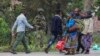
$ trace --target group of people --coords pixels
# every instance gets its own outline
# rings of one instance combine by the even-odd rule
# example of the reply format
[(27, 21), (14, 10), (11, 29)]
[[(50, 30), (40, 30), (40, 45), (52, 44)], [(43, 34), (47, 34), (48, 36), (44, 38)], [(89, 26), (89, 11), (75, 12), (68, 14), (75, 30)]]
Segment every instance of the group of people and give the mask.
[[(32, 20), (32, 23), (34, 24), (34, 28), (33, 25), (31, 25), (28, 22), (26, 17), (26, 12), (25, 12), (25, 9), (22, 9), (19, 16), (19, 14), (15, 22), (14, 22), (14, 25), (13, 24), (12, 31), (11, 32), (12, 32), (12, 36), (13, 38), (16, 37), (14, 44), (13, 42), (11, 47), (11, 53), (16, 54), (16, 48), (19, 43), (22, 42), (22, 44), (24, 45), (25, 48), (25, 51), (26, 53), (30, 53), (29, 48), (28, 48), (28, 40), (25, 38), (26, 27), (27, 27), (31, 29), (29, 31), (33, 31), (36, 30), (37, 32), (36, 31), (34, 35), (35, 35), (35, 39), (36, 41), (38, 40), (39, 41), (41, 42), (39, 44), (36, 44), (36, 46), (35, 47), (38, 47), (39, 46), (39, 47), (43, 47), (45, 45), (43, 44), (43, 32), (45, 31), (46, 28), (46, 22), (45, 22), (46, 20), (43, 14), (43, 11), (45, 11), (41, 8), (38, 9), (38, 15), (36, 15), (36, 17), (34, 18), (34, 20)], [(38, 35), (36, 35), (37, 33)], [(17, 29), (17, 30), (16, 29)], [(15, 30), (16, 30), (16, 31)]]
[[(48, 42), (48, 44), (44, 51), (46, 52), (44, 53), (48, 53), (50, 47), (55, 41), (59, 41), (63, 39), (65, 39), (65, 43), (64, 48), (63, 50), (58, 50), (61, 52), (65, 51), (66, 56), (68, 54), (73, 54), (81, 52), (78, 50), (81, 48), (82, 48), (82, 52), (81, 53), (89, 54), (88, 53), (90, 52), (90, 48), (92, 43), (92, 31), (87, 29), (91, 28), (92, 25), (91, 25), (87, 22), (89, 22), (91, 23), (92, 20), (87, 18), (91, 18), (92, 16), (90, 11), (86, 12), (87, 13), (83, 13), (78, 9), (80, 8), (74, 8), (76, 9), (72, 12), (68, 14), (67, 15), (66, 19), (67, 19), (65, 22), (62, 21), (62, 14), (61, 10), (57, 10), (55, 11), (55, 15), (52, 17), (51, 22), (51, 33), (52, 35)], [(34, 29), (34, 27), (27, 22), (27, 17), (26, 19), (25, 14), (23, 10), (20, 15), (17, 18), (12, 28), (12, 36), (16, 35), (15, 34), (15, 30), (17, 26), (17, 36), (15, 41), (12, 46), (11, 53), (16, 54), (16, 48), (20, 41), (21, 42), (22, 42), (25, 48), (26, 53), (30, 53), (28, 46), (27, 39), (26, 41), (25, 34), (25, 30), (26, 26), (32, 29)], [(38, 15), (35, 17), (37, 20), (36, 22), (34, 19), (34, 24), (38, 24), (39, 25), (35, 25), (36, 29), (38, 29), (41, 33), (41, 30), (45, 29), (46, 22), (45, 24), (44, 20), (45, 22), (45, 18), (46, 17), (42, 16), (40, 16), (42, 13), (43, 12), (39, 12), (40, 15)], [(83, 22), (87, 23), (83, 25), (85, 26), (83, 31), (80, 31), (80, 27), (78, 26), (76, 22), (79, 20), (84, 20)], [(41, 19), (41, 18), (42, 17), (42, 18), (42, 22), (41, 24), (39, 19)], [(41, 39), (41, 43), (44, 44), (42, 43), (43, 39)], [(88, 27), (89, 25), (91, 26), (89, 27)], [(66, 23), (64, 24), (62, 23)], [(42, 26), (44, 27), (41, 27)], [(63, 27), (64, 26), (66, 27)]]
[[(93, 26), (93, 23), (91, 17), (92, 19), (92, 15), (90, 11), (86, 12), (87, 13), (83, 13), (78, 9), (80, 8), (75, 8), (75, 10), (67, 15), (67, 21), (66, 19), (64, 26), (66, 27), (63, 28), (62, 26), (64, 22), (62, 22), (62, 12), (61, 14), (60, 10), (57, 10), (54, 17), (52, 18), (51, 23), (51, 30), (52, 36), (49, 41), (47, 47), (46, 49), (45, 47), (45, 52), (48, 53), (50, 47), (56, 40), (59, 41), (63, 39), (65, 39), (64, 50), (63, 48), (63, 50), (58, 50), (60, 51), (58, 52), (64, 52), (62, 51), (65, 50), (66, 51), (65, 54), (67, 55), (71, 54), (80, 53), (80, 49), (82, 49), (81, 53), (89, 54), (91, 45), (92, 43), (92, 36), (93, 30), (92, 32), (93, 28), (92, 30)], [(83, 31), (80, 30), (80, 26), (77, 25), (77, 21), (81, 21), (79, 20), (83, 21), (84, 25), (84, 27)]]

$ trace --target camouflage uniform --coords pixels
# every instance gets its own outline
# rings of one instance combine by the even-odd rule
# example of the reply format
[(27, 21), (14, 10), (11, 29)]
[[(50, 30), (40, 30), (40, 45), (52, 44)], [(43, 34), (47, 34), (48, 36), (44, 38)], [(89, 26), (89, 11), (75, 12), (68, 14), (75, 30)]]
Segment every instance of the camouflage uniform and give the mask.
[[(33, 21), (33, 25), (34, 24), (36, 28), (35, 37), (35, 41), (38, 43), (35, 44), (37, 48), (38, 47), (43, 47), (44, 45), (43, 46), (44, 42), (43, 40), (46, 38), (44, 38), (45, 34), (46, 26), (46, 21), (44, 16), (39, 14), (37, 15), (36, 16)], [(39, 42), (36, 41), (39, 40)]]

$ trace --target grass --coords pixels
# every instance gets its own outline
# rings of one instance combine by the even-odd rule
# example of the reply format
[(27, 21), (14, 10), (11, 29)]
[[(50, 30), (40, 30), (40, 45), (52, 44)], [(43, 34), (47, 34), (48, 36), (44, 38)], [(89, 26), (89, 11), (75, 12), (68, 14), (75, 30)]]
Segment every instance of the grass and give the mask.
[[(35, 47), (36, 46), (32, 43), (33, 44), (29, 45), (29, 49), (33, 52), (41, 51), (40, 52), (45, 50), (43, 49), (47, 46), (45, 42), (45, 46), (43, 48)], [(100, 47), (100, 34), (93, 34), (93, 45), (96, 44), (98, 44)], [(0, 52), (7, 52), (11, 49), (9, 45), (5, 45), (7, 46), (0, 46)], [(24, 50), (24, 48), (22, 44), (21, 44), (17, 46), (16, 50), (19, 52), (23, 52)], [(56, 49), (55, 50), (55, 45), (56, 44), (52, 45), (50, 51), (55, 51)]]

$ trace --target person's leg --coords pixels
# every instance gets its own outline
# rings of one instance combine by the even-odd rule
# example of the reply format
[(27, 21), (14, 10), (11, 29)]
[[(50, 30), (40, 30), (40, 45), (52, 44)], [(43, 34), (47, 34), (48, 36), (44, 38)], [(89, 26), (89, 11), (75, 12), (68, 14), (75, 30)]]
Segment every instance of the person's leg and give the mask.
[(66, 49), (64, 50), (68, 51), (64, 54), (66, 55), (69, 55), (70, 53), (70, 39), (68, 39), (65, 45)]
[(82, 49), (81, 53), (84, 53), (85, 49), (83, 45), (81, 43), (80, 45), (81, 50)]
[(43, 39), (44, 38), (43, 34), (44, 36), (42, 28), (40, 31), (39, 29), (40, 37), (40, 48), (43, 48), (43, 44), (44, 42)]
[(79, 53), (80, 48), (80, 44), (78, 42), (77, 51), (76, 49), (77, 53)]
[(89, 54), (89, 49), (87, 47), (85, 50), (85, 54)]
[(88, 36), (90, 37), (87, 42), (86, 54), (89, 54), (90, 53), (90, 49), (92, 42), (92, 36)]
[(66, 41), (64, 48), (65, 52), (66, 50), (65, 55), (69, 55), (70, 53), (70, 41), (68, 33), (65, 38), (65, 43)]
[(78, 33), (78, 42), (77, 40), (78, 43), (76, 51), (78, 55), (80, 48), (80, 40), (79, 31)]
[(52, 36), (52, 37), (49, 42), (48, 44), (48, 48), (50, 48), (51, 45), (56, 41), (57, 37), (58, 36)]
[(57, 37), (55, 34), (55, 36), (53, 35), (50, 39), (48, 43), (47, 48), (45, 50), (46, 53), (48, 53), (48, 50), (52, 44), (56, 41)]
[(91, 33), (88, 33), (87, 36), (86, 46), (86, 50), (85, 54), (89, 54), (91, 45), (92, 43), (92, 37)]
[(70, 54), (74, 55), (75, 53), (75, 52), (77, 45), (77, 34), (72, 36), (70, 37), (72, 37), (71, 40), (71, 47), (70, 51), (73, 53)]
[(64, 54), (66, 55), (70, 55), (71, 53), (71, 39), (72, 38), (68, 37), (68, 40), (66, 44), (67, 49), (67, 53)]
[(26, 38), (25, 37), (25, 33), (22, 33), (23, 36), (22, 43), (25, 49), (26, 54), (27, 53), (31, 53), (30, 52), (28, 48), (28, 42)]
[(73, 47), (73, 43), (72, 41), (70, 49), (70, 53), (71, 55), (75, 54), (75, 48)]
[[(37, 43), (34, 43), (35, 47), (35, 48), (39, 48), (40, 46), (40, 40), (41, 42), (40, 37), (41, 39), (40, 31), (38, 29), (36, 32), (35, 42)], [(38, 41), (37, 42), (37, 40), (38, 40)]]
[(89, 44), (87, 40), (85, 48), (85, 54), (89, 54), (90, 45)]
[(85, 53), (85, 54), (89, 54), (89, 50), (87, 49)]
[(90, 49), (88, 49), (87, 52), (88, 55), (90, 53)]
[(20, 43), (23, 37), (22, 33), (21, 35), (22, 32), (18, 32), (17, 35), (16, 39), (13, 45), (12, 44), (12, 48), (11, 52), (14, 54), (16, 54), (15, 50), (17, 46), (19, 43), (19, 41)]
[(90, 44), (87, 40), (85, 50), (85, 54), (89, 54), (90, 50)]

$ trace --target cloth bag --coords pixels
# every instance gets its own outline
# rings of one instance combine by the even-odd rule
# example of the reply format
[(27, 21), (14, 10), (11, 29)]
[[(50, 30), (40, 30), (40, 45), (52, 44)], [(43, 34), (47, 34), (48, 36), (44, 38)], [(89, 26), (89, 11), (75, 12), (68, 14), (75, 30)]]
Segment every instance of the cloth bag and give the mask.
[(59, 50), (63, 50), (64, 48), (65, 40), (59, 40), (55, 46), (55, 48)]

